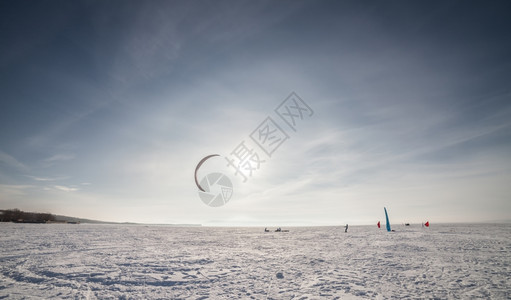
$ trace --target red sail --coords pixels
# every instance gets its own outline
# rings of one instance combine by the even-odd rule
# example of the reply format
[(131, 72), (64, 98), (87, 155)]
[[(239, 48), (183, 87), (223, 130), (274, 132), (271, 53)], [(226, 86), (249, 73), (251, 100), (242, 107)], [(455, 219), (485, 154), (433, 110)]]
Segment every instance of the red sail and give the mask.
[(378, 228), (380, 228), (380, 222), (379, 220), (377, 224)]
[(424, 225), (427, 227), (429, 227), (429, 221), (427, 221)]

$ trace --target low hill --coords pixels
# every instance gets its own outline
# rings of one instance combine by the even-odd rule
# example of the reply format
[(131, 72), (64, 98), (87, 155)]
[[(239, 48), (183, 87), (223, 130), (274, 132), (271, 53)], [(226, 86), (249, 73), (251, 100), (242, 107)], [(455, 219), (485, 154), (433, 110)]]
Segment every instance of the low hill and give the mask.
[(52, 222), (57, 223), (61, 222), (68, 223), (77, 223), (100, 224), (118, 224), (141, 225), (160, 225), (182, 227), (194, 227), (203, 226), (200, 224), (149, 224), (126, 222), (111, 222), (81, 218), (67, 216), (61, 215), (56, 215), (48, 213), (25, 212), (18, 209), (0, 209), (0, 222), (10, 222), (33, 223), (41, 223)]

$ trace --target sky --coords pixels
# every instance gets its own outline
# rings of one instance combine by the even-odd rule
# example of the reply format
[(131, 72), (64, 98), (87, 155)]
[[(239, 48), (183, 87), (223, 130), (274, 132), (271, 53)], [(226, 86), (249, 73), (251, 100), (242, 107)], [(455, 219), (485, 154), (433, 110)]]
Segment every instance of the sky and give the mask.
[[(384, 220), (383, 206), (387, 208), (392, 223), (511, 221), (511, 25), (509, 1), (0, 1), (0, 209), (12, 208), (109, 221), (183, 224), (201, 224), (209, 226), (274, 226), (371, 224)], [(230, 180), (233, 192), (226, 204), (215, 208), (203, 203), (193, 174), (201, 158), (216, 153), (197, 170), (198, 181), (218, 172)], [(309, 106), (291, 127), (277, 108), (288, 108), (288, 96)], [(252, 174), (233, 162), (241, 144), (247, 147)], [(280, 136), (261, 135), (268, 117), (279, 127)], [(279, 147), (268, 156), (256, 140), (267, 137)]]

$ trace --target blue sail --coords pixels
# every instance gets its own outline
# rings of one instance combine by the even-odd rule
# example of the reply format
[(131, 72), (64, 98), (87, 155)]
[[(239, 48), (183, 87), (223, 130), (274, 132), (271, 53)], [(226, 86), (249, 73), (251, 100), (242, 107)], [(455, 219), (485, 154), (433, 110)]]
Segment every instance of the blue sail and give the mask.
[(386, 208), (384, 207), (385, 214), (386, 218), (386, 228), (389, 233), (391, 230), (390, 224)]

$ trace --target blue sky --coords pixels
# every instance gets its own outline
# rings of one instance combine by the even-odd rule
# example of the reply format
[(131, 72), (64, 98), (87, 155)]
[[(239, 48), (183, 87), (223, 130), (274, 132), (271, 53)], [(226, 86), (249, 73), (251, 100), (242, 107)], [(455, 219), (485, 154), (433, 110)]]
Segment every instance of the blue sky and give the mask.
[[(0, 208), (16, 208), (104, 220), (161, 223), (200, 223), (206, 225), (308, 225), (373, 224), (384, 218), (383, 207), (387, 207), (392, 222), (479, 222), (511, 219), (511, 43), (508, 1), (391, 1), (379, 2), (337, 1), (23, 1), (2, 1), (0, 11)], [(207, 161), (198, 176), (221, 171), (233, 181), (233, 198), (223, 207), (212, 208), (201, 202), (193, 176), (195, 166), (204, 156), (217, 153), (227, 157), (241, 141), (250, 141), (249, 136), (266, 117), (278, 118), (273, 111), (293, 90), (315, 111), (312, 117), (301, 120), (296, 132), (284, 127), (291, 137), (244, 183), (220, 158)]]

